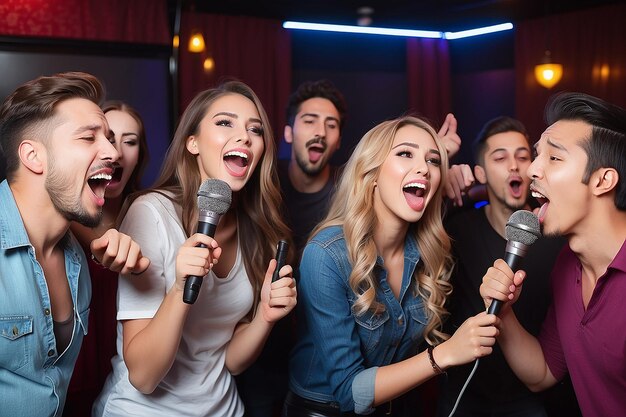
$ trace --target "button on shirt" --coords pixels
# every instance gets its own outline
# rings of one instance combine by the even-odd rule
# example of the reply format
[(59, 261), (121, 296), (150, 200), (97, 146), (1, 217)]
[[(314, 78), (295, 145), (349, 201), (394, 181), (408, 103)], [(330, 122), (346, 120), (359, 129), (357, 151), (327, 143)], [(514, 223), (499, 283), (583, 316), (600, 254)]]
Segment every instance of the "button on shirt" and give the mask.
[(356, 316), (351, 309), (357, 298), (347, 281), (352, 268), (348, 258), (342, 227), (334, 226), (320, 231), (306, 246), (301, 260), (297, 311), (298, 339), (290, 359), (290, 389), (299, 396), (315, 401), (336, 403), (342, 411), (353, 411), (364, 415), (371, 411), (374, 398), (374, 386), (377, 367), (401, 361), (416, 354), (427, 320), (423, 299), (415, 294), (415, 281), (412, 277), (420, 257), (414, 236), (407, 236), (404, 249), (404, 267), (401, 290), (397, 299), (394, 295), (388, 283), (382, 259), (378, 258), (374, 271), (377, 280), (376, 299), (385, 306), (385, 311), (377, 314), (370, 311)]
[(91, 285), (85, 256), (79, 244), (69, 232), (63, 239), (66, 271), (74, 306), (74, 326), (71, 343), (63, 353), (57, 351), (53, 327), (50, 299), (42, 268), (36, 259), (34, 249), (30, 243), (23, 223), (10, 188), (5, 180), (0, 185), (0, 414), (14, 417), (27, 416), (61, 416), (70, 378), (81, 344), (83, 335), (87, 330)]

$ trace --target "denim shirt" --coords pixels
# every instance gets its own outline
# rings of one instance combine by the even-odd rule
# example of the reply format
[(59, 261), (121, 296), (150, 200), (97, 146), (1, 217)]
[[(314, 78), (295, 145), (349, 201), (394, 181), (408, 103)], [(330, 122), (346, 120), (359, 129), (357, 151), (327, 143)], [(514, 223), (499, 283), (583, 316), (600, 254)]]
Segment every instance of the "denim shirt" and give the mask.
[(304, 250), (299, 270), (297, 317), (298, 339), (290, 357), (290, 388), (295, 394), (311, 400), (336, 403), (343, 412), (353, 411), (359, 414), (367, 414), (373, 411), (375, 375), (378, 367), (401, 361), (416, 354), (427, 320), (423, 299), (414, 293), (415, 281), (413, 274), (419, 259), (419, 253), (414, 236), (407, 236), (404, 248), (404, 268), (399, 298), (395, 297), (389, 285), (382, 260), (379, 256), (374, 270), (378, 283), (376, 299), (385, 305), (385, 312), (376, 315), (369, 311), (357, 317), (351, 309), (357, 298), (349, 285), (348, 280), (352, 267), (349, 260), (342, 228), (334, 225), (321, 231), (313, 237)]
[(64, 352), (58, 352), (56, 348), (50, 297), (42, 269), (36, 258), (10, 188), (5, 180), (0, 185), (0, 416), (61, 416), (71, 375), (83, 337), (87, 330), (91, 285), (85, 256), (80, 246), (69, 231), (62, 241), (65, 245), (65, 266), (74, 308), (74, 327), (71, 342)]

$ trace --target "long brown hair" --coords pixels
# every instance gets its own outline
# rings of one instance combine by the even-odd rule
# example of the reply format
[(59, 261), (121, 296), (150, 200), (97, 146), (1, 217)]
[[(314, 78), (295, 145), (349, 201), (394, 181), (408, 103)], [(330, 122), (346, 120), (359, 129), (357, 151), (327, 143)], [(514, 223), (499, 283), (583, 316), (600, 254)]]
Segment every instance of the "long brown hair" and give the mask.
[(231, 209), (235, 211), (237, 217), (239, 241), (246, 270), (254, 290), (255, 298), (253, 312), (255, 311), (268, 262), (273, 257), (276, 245), (280, 239), (290, 239), (290, 233), (280, 214), (282, 199), (278, 185), (278, 176), (276, 170), (276, 147), (267, 115), (259, 99), (249, 86), (239, 81), (228, 81), (215, 88), (200, 92), (190, 103), (181, 117), (173, 139), (167, 152), (158, 178), (150, 189), (132, 195), (128, 200), (127, 206), (140, 195), (150, 192), (167, 192), (173, 196), (171, 200), (182, 207), (182, 223), (187, 236), (191, 236), (196, 229), (198, 220), (197, 201), (197, 192), (201, 184), (201, 176), (196, 158), (185, 148), (188, 137), (198, 134), (201, 122), (210, 106), (217, 100), (225, 95), (238, 94), (244, 96), (253, 102), (260, 116), (263, 128), (264, 152), (260, 162), (244, 187), (234, 198), (236, 202)]

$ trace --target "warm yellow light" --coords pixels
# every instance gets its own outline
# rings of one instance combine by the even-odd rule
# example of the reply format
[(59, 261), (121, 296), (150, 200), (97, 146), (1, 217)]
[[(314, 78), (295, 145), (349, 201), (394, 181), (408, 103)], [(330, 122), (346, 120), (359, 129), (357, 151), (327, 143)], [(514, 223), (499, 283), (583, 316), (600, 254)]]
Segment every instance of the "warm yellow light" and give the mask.
[(198, 32), (192, 35), (189, 41), (188, 48), (189, 51), (195, 53), (199, 53), (204, 51), (205, 49), (205, 44), (204, 39), (202, 34)]
[(206, 72), (210, 72), (214, 67), (214, 60), (210, 57), (209, 57), (205, 59), (203, 63), (203, 67), (205, 71)]
[(549, 89), (555, 85), (561, 80), (563, 72), (563, 66), (560, 64), (549, 63), (546, 63), (535, 66), (535, 77), (538, 83), (544, 87)]
[(606, 80), (609, 78), (610, 72), (610, 68), (608, 64), (603, 64), (600, 69), (600, 76), (602, 80)]
[(173, 38), (173, 47), (178, 49), (180, 41), (179, 35), (175, 35)]

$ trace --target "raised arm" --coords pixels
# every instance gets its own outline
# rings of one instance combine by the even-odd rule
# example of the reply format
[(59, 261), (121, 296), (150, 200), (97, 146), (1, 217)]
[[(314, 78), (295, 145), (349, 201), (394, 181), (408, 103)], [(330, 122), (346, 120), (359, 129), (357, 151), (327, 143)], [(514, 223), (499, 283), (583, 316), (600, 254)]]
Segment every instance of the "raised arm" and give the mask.
[(451, 159), (457, 154), (460, 149), (461, 143), (461, 139), (457, 132), (457, 121), (452, 113), (448, 113), (443, 123), (438, 132), (438, 135), (444, 143), (446, 149), (448, 154), (449, 159)]

